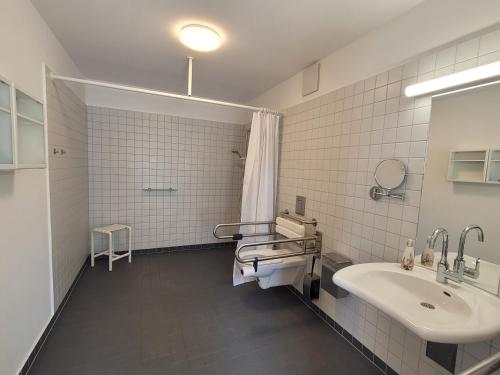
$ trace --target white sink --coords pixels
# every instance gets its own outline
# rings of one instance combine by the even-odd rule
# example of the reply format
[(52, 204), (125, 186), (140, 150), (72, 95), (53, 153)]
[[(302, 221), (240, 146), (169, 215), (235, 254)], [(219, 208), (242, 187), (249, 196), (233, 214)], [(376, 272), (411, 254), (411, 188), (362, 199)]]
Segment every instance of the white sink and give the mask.
[(366, 263), (347, 267), (335, 273), (333, 279), (336, 284), (370, 303), (401, 323), (416, 334), (426, 340), (444, 343), (461, 343), (481, 341), (497, 336), (500, 332), (500, 298), (464, 283), (456, 284), (452, 282), (442, 284), (435, 281), (436, 273), (423, 268), (415, 267), (413, 271), (403, 271), (397, 263)]

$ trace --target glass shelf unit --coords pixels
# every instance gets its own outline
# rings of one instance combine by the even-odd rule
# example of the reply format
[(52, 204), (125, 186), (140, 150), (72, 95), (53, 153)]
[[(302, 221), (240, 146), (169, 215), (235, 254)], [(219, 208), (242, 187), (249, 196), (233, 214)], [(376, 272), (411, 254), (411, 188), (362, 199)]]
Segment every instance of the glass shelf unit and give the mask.
[(490, 149), (490, 154), (488, 166), (487, 178), (486, 182), (492, 184), (500, 184), (500, 149), (492, 149), (491, 151)]
[(448, 180), (454, 182), (482, 183), (491, 184), (500, 184), (500, 149), (487, 149), (483, 150), (459, 150), (451, 151), (448, 168)]
[(7, 81), (0, 78), (0, 170), (10, 170), (15, 169), (16, 165), (15, 154), (15, 130), (13, 122), (13, 117), (12, 102), (13, 92), (12, 85)]
[(16, 96), (17, 150), (17, 168), (43, 168), (46, 166), (45, 147), (45, 135), (44, 122), (43, 105), (21, 91), (16, 89)]
[(487, 168), (488, 150), (458, 150), (450, 152), (450, 157), (448, 171), (448, 180), (455, 182), (484, 182)]

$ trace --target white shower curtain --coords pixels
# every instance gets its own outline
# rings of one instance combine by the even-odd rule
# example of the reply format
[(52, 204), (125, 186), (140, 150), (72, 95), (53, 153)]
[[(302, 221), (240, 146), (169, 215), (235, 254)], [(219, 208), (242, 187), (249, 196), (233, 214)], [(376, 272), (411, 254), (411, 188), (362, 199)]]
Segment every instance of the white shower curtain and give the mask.
[[(277, 190), (277, 183), (279, 148), (279, 115), (263, 112), (255, 112), (253, 116), (244, 173), (241, 213), (241, 222), (256, 221), (274, 221)], [(252, 277), (243, 277), (235, 259), (233, 274), (233, 285), (238, 285), (256, 279)], [(266, 224), (259, 226), (245, 226), (240, 229), (240, 233), (259, 232), (267, 232), (269, 228)], [(242, 240), (238, 243), (256, 241), (256, 237), (250, 237)], [(243, 249), (241, 255), (245, 254)]]

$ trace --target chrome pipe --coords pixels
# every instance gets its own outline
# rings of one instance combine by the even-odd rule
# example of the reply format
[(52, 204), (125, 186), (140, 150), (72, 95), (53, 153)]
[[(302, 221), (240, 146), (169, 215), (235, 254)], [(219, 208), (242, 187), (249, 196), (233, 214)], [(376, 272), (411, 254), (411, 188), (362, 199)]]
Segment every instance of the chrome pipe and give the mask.
[(59, 80), (102, 87), (139, 93), (151, 95), (167, 97), (186, 100), (231, 107), (246, 109), (254, 111), (259, 111), (278, 114), (281, 114), (277, 111), (261, 107), (257, 107), (253, 106), (205, 98), (179, 94), (144, 88), (127, 85), (95, 80), (84, 79), (60, 75), (51, 73), (50, 78), (53, 80)]
[(484, 375), (492, 373), (500, 368), (500, 352), (497, 353), (489, 357), (467, 369), (459, 373), (458, 375)]
[(188, 63), (188, 79), (187, 94), (190, 98), (192, 95), (192, 85), (193, 67), (193, 57), (187, 57)]

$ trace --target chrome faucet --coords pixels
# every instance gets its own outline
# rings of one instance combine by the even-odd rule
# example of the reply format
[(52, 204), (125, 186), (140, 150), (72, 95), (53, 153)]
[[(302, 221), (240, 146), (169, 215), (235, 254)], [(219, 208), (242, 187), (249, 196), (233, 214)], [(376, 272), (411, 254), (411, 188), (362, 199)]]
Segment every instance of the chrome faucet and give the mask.
[(436, 280), (441, 283), (446, 283), (448, 278), (454, 281), (459, 281), (458, 276), (454, 274), (454, 272), (448, 270), (449, 268), (449, 264), (447, 259), (448, 253), (448, 233), (446, 229), (439, 227), (437, 227), (429, 238), (429, 248), (434, 249), (436, 242), (440, 235), (442, 236), (442, 246), (441, 257), (437, 266)]
[(437, 266), (436, 281), (442, 283), (446, 283), (448, 279), (457, 282), (462, 282), (466, 276), (476, 279), (479, 277), (480, 258), (476, 259), (474, 267), (466, 267), (464, 257), (464, 250), (467, 234), (472, 230), (476, 230), (478, 233), (478, 241), (483, 242), (484, 240), (484, 234), (482, 229), (477, 225), (468, 225), (462, 232), (460, 239), (457, 256), (454, 261), (453, 270), (449, 270), (449, 264), (447, 259), (448, 253), (448, 233), (445, 228), (437, 227), (429, 238), (429, 248), (434, 249), (436, 242), (440, 235), (443, 237), (442, 242), (442, 248), (441, 257)]
[(456, 259), (454, 260), (453, 271), (459, 275), (462, 280), (464, 275), (472, 278), (477, 279), (480, 273), (479, 269), (480, 265), (480, 258), (476, 258), (474, 263), (474, 267), (467, 267), (465, 263), (464, 256), (464, 250), (467, 234), (472, 230), (476, 230), (478, 235), (478, 241), (484, 242), (484, 233), (481, 227), (477, 225), (473, 224), (474, 225), (469, 225), (462, 231), (459, 243), (458, 251)]

